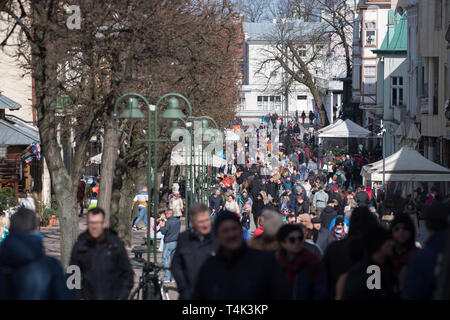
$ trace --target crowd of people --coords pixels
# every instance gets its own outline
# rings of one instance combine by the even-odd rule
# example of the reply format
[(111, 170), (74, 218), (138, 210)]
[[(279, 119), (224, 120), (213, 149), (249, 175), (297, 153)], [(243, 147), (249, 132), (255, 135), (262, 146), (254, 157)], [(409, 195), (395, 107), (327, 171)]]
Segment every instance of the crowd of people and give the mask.
[[(286, 299), (291, 300), (367, 300), (432, 299), (436, 286), (441, 256), (448, 253), (445, 243), (449, 233), (449, 204), (434, 187), (427, 193), (419, 188), (406, 199), (395, 193), (389, 194), (375, 182), (364, 186), (359, 175), (361, 166), (370, 161), (371, 153), (337, 156), (330, 150), (324, 150), (314, 144), (314, 134), (297, 128), (304, 125), (299, 121), (280, 126), (282, 149), (280, 153), (281, 165), (275, 168), (260, 156), (254, 163), (247, 158), (244, 166), (232, 161), (218, 170), (217, 185), (207, 204), (197, 203), (191, 204), (186, 217), (190, 222), (190, 228), (181, 233), (181, 218), (184, 214), (183, 199), (177, 186), (167, 201), (167, 207), (158, 219), (150, 218), (150, 235), (160, 240), (164, 270), (163, 282), (176, 282), (180, 300)], [(31, 209), (21, 208), (12, 217), (0, 247), (0, 299), (127, 299), (134, 284), (134, 273), (124, 245), (115, 232), (107, 228), (104, 209), (97, 207), (88, 208), (87, 221), (89, 228), (78, 237), (72, 251), (70, 264), (80, 267), (82, 277), (80, 289), (68, 290), (65, 277), (59, 262), (45, 255), (36, 215)], [(144, 186), (137, 194), (133, 203), (139, 210), (139, 215), (132, 227), (137, 230), (140, 219), (147, 223), (146, 210), (149, 199)], [(277, 118), (268, 115), (258, 130), (266, 128)], [(425, 229), (429, 237), (422, 245), (419, 240), (419, 235)], [(40, 275), (32, 279), (25, 276), (31, 273)], [(236, 149), (235, 160), (238, 153), (249, 151)]]

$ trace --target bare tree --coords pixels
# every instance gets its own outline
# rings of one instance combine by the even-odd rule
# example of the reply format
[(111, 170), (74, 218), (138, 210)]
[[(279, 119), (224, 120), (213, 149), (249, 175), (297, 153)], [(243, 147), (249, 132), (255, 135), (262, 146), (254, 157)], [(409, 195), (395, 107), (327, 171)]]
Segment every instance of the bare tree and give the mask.
[[(276, 85), (278, 82), (278, 91), (284, 93), (289, 92), (299, 85), (304, 85), (309, 89), (314, 98), (321, 122), (324, 126), (328, 124), (328, 120), (324, 106), (322, 97), (326, 88), (329, 75), (329, 68), (326, 63), (329, 62), (330, 35), (327, 26), (321, 23), (305, 23), (298, 20), (280, 18), (277, 22), (266, 35), (269, 45), (264, 46), (259, 50), (263, 58), (260, 61), (257, 73), (266, 77), (268, 86), (271, 83)], [(281, 71), (283, 75), (280, 80), (278, 71)]]
[(238, 0), (238, 7), (240, 11), (246, 18), (247, 22), (259, 22), (263, 20), (268, 20), (272, 9), (272, 0)]
[(330, 32), (338, 37), (339, 41), (335, 42), (333, 47), (330, 49), (334, 51), (340, 47), (344, 50), (346, 65), (346, 76), (350, 78), (352, 70), (351, 58), (352, 50), (353, 20), (354, 0), (282, 0), (285, 1), (289, 1), (296, 17), (304, 20), (305, 21), (322, 21), (330, 26)]
[[(43, 154), (47, 162), (58, 206), (61, 232), (61, 256), (63, 264), (67, 265), (72, 247), (78, 235), (78, 225), (76, 196), (77, 186), (86, 162), (86, 152), (90, 137), (102, 128), (105, 140), (105, 152), (103, 156), (100, 202), (120, 209), (127, 208), (121, 213), (129, 221), (135, 178), (145, 170), (145, 148), (136, 141), (145, 135), (142, 123), (132, 124), (126, 121), (115, 121), (112, 116), (113, 105), (121, 94), (132, 91), (139, 92), (153, 101), (163, 94), (172, 91), (184, 93), (193, 103), (196, 113), (209, 115), (220, 119), (219, 123), (225, 124), (233, 117), (235, 103), (237, 99), (237, 69), (238, 30), (233, 9), (228, 0), (217, 3), (213, 1), (189, 2), (180, 0), (170, 1), (114, 0), (106, 2), (100, 1), (80, 0), (75, 4), (81, 7), (82, 19), (81, 30), (69, 30), (66, 25), (68, 15), (64, 8), (73, 1), (44, 0), (40, 1), (0, 0), (0, 14), (9, 16), (11, 22), (6, 30), (1, 30), (1, 44), (15, 49), (24, 69), (31, 72), (34, 83), (39, 127)], [(66, 137), (73, 136), (75, 147), (71, 169), (66, 167), (58, 140), (58, 127)], [(72, 108), (62, 112), (55, 104), (62, 93), (71, 99)], [(160, 145), (160, 164), (167, 165), (170, 155), (167, 146)], [(117, 177), (123, 178), (126, 183), (117, 183)], [(21, 37), (14, 38), (15, 31), (20, 31)], [(110, 191), (125, 195), (118, 197)], [(120, 144), (128, 140), (126, 148)], [(122, 153), (117, 156), (117, 146)], [(160, 124), (163, 131), (167, 124)], [(111, 189), (113, 185), (120, 189)]]

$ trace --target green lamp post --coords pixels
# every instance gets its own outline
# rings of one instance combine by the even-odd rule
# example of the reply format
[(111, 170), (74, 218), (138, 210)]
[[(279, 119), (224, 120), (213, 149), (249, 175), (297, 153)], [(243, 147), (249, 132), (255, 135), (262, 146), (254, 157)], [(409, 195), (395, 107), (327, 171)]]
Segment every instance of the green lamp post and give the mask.
[[(185, 223), (186, 229), (187, 231), (189, 227), (188, 210), (190, 202), (191, 196), (190, 192), (191, 190), (188, 186), (188, 167), (189, 169), (189, 176), (191, 172), (192, 154), (192, 145), (190, 142), (189, 145), (185, 144), (185, 175), (184, 173), (185, 179), (185, 212), (186, 216)], [(172, 135), (172, 134), (175, 130), (179, 128), (178, 126), (178, 122), (179, 121), (176, 120), (172, 121), (171, 126), (169, 130), (169, 134)], [(186, 128), (190, 129), (192, 127), (192, 123), (188, 122), (181, 118), (178, 119), (182, 121)], [(188, 164), (188, 150), (190, 150), (190, 154), (189, 165)], [(191, 132), (189, 132), (191, 138)]]
[[(147, 142), (148, 154), (148, 161), (147, 182), (148, 194), (153, 196), (153, 201), (147, 201), (147, 220), (148, 224), (147, 233), (147, 264), (150, 264), (151, 249), (150, 234), (150, 208), (152, 211), (155, 222), (157, 217), (159, 189), (158, 186), (158, 142), (170, 142), (170, 140), (162, 139), (158, 139), (158, 110), (161, 103), (168, 98), (168, 108), (161, 114), (161, 118), (168, 120), (175, 120), (186, 117), (179, 107), (178, 98), (183, 99), (188, 107), (189, 117), (192, 115), (192, 108), (190, 103), (183, 95), (175, 93), (170, 93), (166, 94), (159, 99), (156, 105), (151, 105), (146, 98), (139, 94), (135, 93), (127, 93), (118, 98), (114, 106), (114, 118), (133, 120), (145, 119), (145, 115), (141, 111), (138, 104), (138, 99), (143, 101), (147, 109), (147, 139), (141, 141)], [(117, 117), (118, 106), (124, 99), (128, 99), (128, 108)], [(154, 263), (157, 263), (156, 240), (156, 230), (154, 230), (153, 253)], [(152, 154), (152, 142), (154, 150)], [(153, 154), (153, 167), (152, 164), (152, 156)], [(152, 181), (152, 172), (153, 174), (153, 184)], [(151, 117), (154, 112), (154, 118)], [(154, 226), (156, 229), (156, 222)]]

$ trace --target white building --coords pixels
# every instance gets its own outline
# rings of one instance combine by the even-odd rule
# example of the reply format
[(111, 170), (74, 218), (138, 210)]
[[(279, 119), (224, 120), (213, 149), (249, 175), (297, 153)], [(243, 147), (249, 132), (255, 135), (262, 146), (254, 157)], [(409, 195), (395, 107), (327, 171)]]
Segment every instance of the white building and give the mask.
[[(396, 152), (400, 147), (400, 143), (403, 143), (406, 138), (407, 130), (411, 129), (410, 124), (407, 118), (407, 111), (406, 107), (409, 94), (409, 85), (407, 55), (407, 36), (408, 32), (407, 21), (407, 13), (400, 7), (395, 11), (390, 9), (388, 13), (388, 31), (379, 49), (372, 51), (378, 56), (377, 85), (377, 111), (381, 111), (382, 115), (377, 113), (377, 119), (382, 119), (386, 130), (383, 144), (384, 148), (384, 154), (386, 157)], [(396, 132), (404, 130), (405, 136), (399, 136)], [(399, 129), (400, 123), (403, 123), (403, 127)]]
[(366, 127), (376, 120), (376, 114), (382, 114), (382, 107), (377, 104), (377, 66), (378, 64), (377, 55), (372, 51), (380, 48), (387, 32), (388, 22), (388, 12), (391, 8), (391, 0), (359, 0), (355, 13), (354, 24), (353, 48), (352, 97), (352, 102), (359, 104), (359, 108), (363, 111), (362, 125)]
[[(244, 123), (259, 121), (261, 117), (269, 113), (276, 113), (280, 116), (284, 115), (290, 117), (294, 116), (297, 110), (299, 117), (303, 111), (308, 115), (309, 111), (315, 112), (314, 107), (315, 103), (311, 92), (304, 84), (294, 83), (291, 88), (289, 94), (284, 95), (281, 89), (285, 74), (283, 68), (277, 68), (278, 64), (274, 62), (260, 68), (263, 62), (270, 58), (270, 52), (273, 51), (274, 38), (273, 34), (277, 32), (277, 21), (273, 22), (251, 23), (243, 22), (244, 46), (244, 70), (243, 83), (241, 87), (241, 103), (237, 111), (237, 116), (241, 118)], [(319, 50), (326, 57), (326, 61), (315, 60), (309, 67), (309, 71), (314, 75), (322, 93), (322, 97), (330, 122), (335, 118), (331, 111), (333, 106), (341, 106), (342, 82), (335, 80), (345, 75), (345, 60), (343, 56), (337, 57), (334, 53), (330, 53), (332, 38), (328, 43), (315, 44), (314, 48), (308, 44), (300, 45), (300, 55), (306, 58), (314, 51)], [(299, 31), (312, 30), (319, 26), (325, 27), (323, 23), (317, 22), (304, 22), (296, 19), (293, 24)], [(340, 56), (343, 52), (338, 52)]]

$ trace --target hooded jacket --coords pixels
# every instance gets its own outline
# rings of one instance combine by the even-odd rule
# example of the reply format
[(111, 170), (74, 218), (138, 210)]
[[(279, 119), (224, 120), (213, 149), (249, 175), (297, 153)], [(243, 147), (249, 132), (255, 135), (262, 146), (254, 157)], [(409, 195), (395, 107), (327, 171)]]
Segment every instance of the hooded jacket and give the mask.
[(0, 248), (0, 300), (58, 300), (71, 299), (72, 296), (66, 285), (66, 281), (62, 267), (57, 260), (44, 254), (41, 235), (30, 232), (12, 231)]
[(323, 211), (320, 216), (320, 222), (321, 226), (319, 232), (317, 240), (317, 243), (324, 253), (326, 249), (330, 243), (334, 240), (330, 231), (329, 230), (332, 221), (337, 215), (337, 213), (332, 206), (327, 206)]

